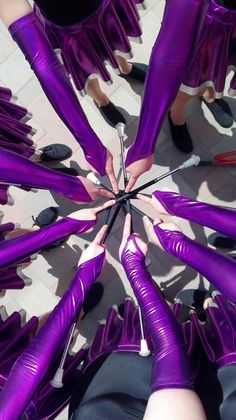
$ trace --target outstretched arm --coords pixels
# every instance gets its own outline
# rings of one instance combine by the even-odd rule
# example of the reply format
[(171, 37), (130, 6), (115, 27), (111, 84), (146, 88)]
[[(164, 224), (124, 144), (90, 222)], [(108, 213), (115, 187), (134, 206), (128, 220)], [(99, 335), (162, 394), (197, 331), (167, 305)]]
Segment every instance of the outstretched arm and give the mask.
[(125, 191), (130, 191), (134, 185), (138, 176), (150, 168), (153, 162), (153, 155), (157, 138), (161, 128), (164, 119), (177, 94), (191, 60), (193, 53), (209, 4), (209, 0), (183, 0), (179, 1), (173, 0), (167, 0), (161, 28), (153, 48), (150, 60), (145, 86), (138, 128), (135, 140), (128, 152), (126, 162), (127, 171), (130, 173), (131, 177), (128, 185)]
[(105, 250), (100, 244), (106, 229), (103, 227), (91, 245), (82, 255), (76, 276), (71, 286), (49, 317), (45, 324), (26, 350), (19, 358), (13, 367), (4, 387), (0, 395), (0, 419), (9, 420), (13, 420), (19, 418), (46, 374), (50, 368), (52, 362), (60, 347), (62, 346), (71, 326), (77, 319), (85, 297), (88, 290), (95, 281), (101, 272), (105, 256)]
[[(200, 402), (197, 396), (193, 390), (193, 382), (191, 369), (186, 350), (182, 333), (178, 323), (164, 299), (158, 287), (152, 279), (147, 269), (145, 262), (145, 257), (147, 248), (143, 241), (136, 234), (130, 235), (130, 216), (127, 216), (121, 248), (121, 260), (129, 280), (142, 310), (143, 316), (153, 342), (154, 354), (152, 385), (152, 394), (150, 398), (145, 416), (146, 419), (164, 419), (173, 420), (187, 418), (189, 411), (195, 420), (206, 419)], [(175, 406), (178, 400), (178, 408)]]
[(229, 299), (234, 302), (236, 302), (236, 283), (235, 279), (236, 273), (236, 262), (231, 258), (221, 254), (187, 237), (180, 231), (179, 227), (172, 223), (165, 223), (158, 219), (154, 221), (154, 227), (147, 217), (144, 218), (147, 231), (149, 232), (154, 242), (163, 249), (188, 265), (192, 267), (200, 273)]
[(40, 82), (43, 89), (49, 100), (57, 113), (79, 143), (83, 150), (87, 161), (101, 176), (107, 173), (115, 189), (117, 189), (112, 163), (112, 156), (102, 144), (100, 140), (90, 126), (81, 106), (63, 67), (59, 61), (50, 44), (38, 19), (33, 12), (27, 0), (0, 0), (0, 17), (9, 29), (12, 36), (19, 46)]
[(49, 226), (33, 232), (28, 233), (25, 235), (4, 241), (0, 243), (0, 269), (17, 263), (50, 245), (56, 241), (66, 237), (67, 235), (76, 234), (88, 231), (94, 227), (96, 223), (97, 213), (113, 204), (113, 201), (109, 201), (103, 205), (93, 209), (80, 210), (71, 214), (67, 217)]
[(102, 189), (99, 189), (93, 185), (90, 181), (82, 177), (75, 177), (70, 175), (62, 174), (42, 166), (26, 158), (12, 152), (0, 148), (0, 159), (1, 163), (0, 168), (0, 180), (11, 185), (17, 185), (51, 190), (66, 197), (67, 198), (77, 202), (92, 202), (98, 195), (102, 195), (108, 198), (112, 198), (112, 194)]
[(140, 194), (137, 197), (156, 208), (159, 213), (174, 215), (210, 228), (217, 231), (234, 238), (236, 238), (236, 209), (232, 208), (225, 208), (194, 200), (171, 191), (163, 191), (157, 190), (152, 194), (152, 198), (147, 197)]

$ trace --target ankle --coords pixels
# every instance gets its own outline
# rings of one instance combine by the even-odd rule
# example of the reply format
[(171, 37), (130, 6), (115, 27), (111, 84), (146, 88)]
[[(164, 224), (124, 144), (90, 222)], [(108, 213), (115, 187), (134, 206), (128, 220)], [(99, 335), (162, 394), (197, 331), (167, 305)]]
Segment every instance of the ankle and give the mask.
[(108, 105), (110, 101), (108, 97), (105, 94), (104, 96), (100, 96), (96, 98), (95, 99), (96, 103), (101, 107), (107, 106)]
[(202, 97), (205, 102), (209, 103), (213, 103), (215, 100), (215, 98), (211, 96), (203, 94)]
[(186, 123), (186, 119), (184, 115), (173, 113), (171, 110), (170, 115), (170, 117), (174, 125), (180, 126), (185, 124)]
[(121, 70), (122, 74), (128, 75), (131, 71), (133, 66), (132, 67), (132, 63), (126, 62), (125, 65), (122, 66)]

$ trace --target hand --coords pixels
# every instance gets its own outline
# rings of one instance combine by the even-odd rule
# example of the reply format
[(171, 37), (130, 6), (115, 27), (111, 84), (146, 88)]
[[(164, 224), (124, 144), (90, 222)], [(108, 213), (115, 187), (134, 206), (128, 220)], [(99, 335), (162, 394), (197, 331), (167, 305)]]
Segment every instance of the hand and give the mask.
[[(117, 203), (116, 202), (115, 200), (112, 200), (108, 201), (102, 205), (94, 208), (88, 208), (76, 211), (76, 212), (71, 213), (68, 217), (74, 219), (82, 221), (85, 220), (96, 220), (97, 218), (97, 213), (104, 210), (113, 205)], [(92, 228), (86, 232), (91, 232), (93, 228)]]
[[(146, 203), (151, 205), (154, 208), (161, 214), (163, 214), (167, 215), (168, 213), (167, 211), (155, 196), (153, 192), (151, 199), (150, 197), (147, 197), (141, 194), (137, 194), (137, 198)], [(163, 191), (170, 192), (174, 192), (172, 190), (166, 187), (161, 190)]]
[(78, 265), (79, 266), (88, 261), (96, 257), (101, 254), (105, 253), (105, 245), (101, 245), (107, 230), (107, 225), (104, 225), (97, 234), (96, 236), (89, 246), (83, 252), (80, 258)]
[(110, 199), (114, 197), (114, 194), (110, 192), (105, 190), (106, 189), (99, 188), (92, 182), (86, 178), (82, 177), (79, 177), (81, 182), (82, 182), (87, 192), (94, 201), (98, 196), (102, 196)]
[(130, 178), (125, 190), (126, 192), (130, 192), (134, 186), (139, 176), (144, 173), (151, 169), (152, 166), (154, 162), (154, 154), (151, 154), (153, 155), (146, 157), (148, 158), (141, 159), (133, 163), (126, 168), (127, 172), (130, 174)]
[(155, 219), (153, 225), (152, 223), (147, 216), (145, 216), (143, 217), (144, 225), (145, 229), (148, 236), (151, 242), (152, 242), (156, 245), (163, 250), (163, 248), (159, 241), (159, 240), (154, 230), (154, 226), (157, 225), (162, 229), (164, 230), (175, 231), (181, 232), (181, 229), (175, 224), (171, 222), (163, 222), (161, 219), (157, 218)]
[[(124, 227), (122, 240), (119, 250), (120, 261), (123, 252), (126, 246), (127, 242), (128, 239), (131, 233), (131, 215), (129, 214), (127, 214), (125, 220), (125, 221)], [(135, 238), (136, 240), (132, 242), (132, 243), (135, 248), (136, 244), (138, 245), (145, 257), (147, 254), (148, 248), (147, 246), (138, 234), (135, 233), (131, 235), (136, 237)]]
[[(107, 156), (105, 170), (107, 175), (109, 179), (113, 190), (115, 194), (119, 193), (119, 188), (117, 183), (113, 166), (113, 157), (109, 150), (107, 150)], [(90, 165), (87, 166), (93, 171), (91, 172), (98, 172)], [(113, 197), (110, 195), (109, 198)], [(104, 191), (103, 189), (102, 191)], [(108, 193), (110, 194), (112, 193)]]
[(109, 150), (108, 152), (107, 150), (106, 170), (107, 176), (108, 176), (113, 190), (115, 194), (118, 194), (119, 192), (119, 186), (118, 186), (114, 171), (113, 164), (113, 157)]

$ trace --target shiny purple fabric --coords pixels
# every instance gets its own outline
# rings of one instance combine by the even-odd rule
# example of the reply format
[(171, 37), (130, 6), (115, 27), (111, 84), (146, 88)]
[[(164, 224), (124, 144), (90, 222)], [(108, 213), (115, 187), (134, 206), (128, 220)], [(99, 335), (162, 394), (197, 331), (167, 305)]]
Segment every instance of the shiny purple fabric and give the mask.
[(205, 277), (211, 283), (228, 298), (236, 303), (236, 261), (211, 249), (188, 238), (182, 232), (174, 231), (170, 231), (166, 229), (161, 229), (159, 225), (155, 225), (154, 230), (163, 248), (169, 253), (192, 267)]
[(236, 11), (225, 8), (217, 4), (213, 0), (209, 0), (209, 9), (205, 19), (200, 39), (187, 72), (180, 90), (190, 95), (195, 95), (199, 93), (206, 87), (210, 86), (214, 91), (216, 99), (223, 96), (226, 78), (229, 68), (234, 72), (230, 82), (229, 94), (236, 96), (236, 77), (235, 73), (236, 61)]
[(194, 311), (191, 315), (191, 322), (195, 324), (197, 328), (199, 337), (200, 339), (206, 355), (211, 362), (216, 364), (218, 368), (219, 368), (236, 363), (236, 328), (232, 321), (235, 320), (235, 310), (234, 313), (230, 309), (225, 298), (221, 295), (217, 295), (214, 299), (218, 305), (209, 306), (206, 310), (206, 314), (207, 318), (206, 322), (199, 322)]
[(19, 121), (24, 118), (27, 114), (27, 110), (26, 108), (14, 103), (10, 102), (10, 100), (2, 99), (0, 94), (0, 115), (2, 114), (7, 115)]
[[(81, 371), (77, 367), (83, 362), (86, 357), (87, 351), (86, 349), (81, 349), (77, 354), (72, 356), (68, 355), (66, 360), (63, 378), (63, 388), (59, 389), (53, 388), (49, 382), (49, 377), (53, 378), (52, 372), (54, 373), (59, 364), (59, 358), (54, 359), (52, 366), (42, 383), (34, 395), (33, 398), (27, 407), (24, 412), (24, 418), (28, 420), (45, 419), (50, 419), (57, 418), (58, 414), (68, 405), (74, 387), (81, 375)], [(57, 356), (62, 354), (59, 351)]]
[(145, 323), (146, 323), (153, 342), (154, 350), (154, 359), (152, 389), (153, 392), (159, 389), (170, 388), (184, 388), (193, 389), (193, 384), (192, 374), (181, 330), (169, 307), (162, 296), (158, 287), (152, 279), (145, 264), (145, 257), (137, 242), (135, 235), (130, 235), (122, 255), (121, 259), (127, 275), (143, 313)]
[(182, 0), (177, 2), (176, 0), (167, 0), (161, 29), (155, 42), (150, 60), (145, 86), (138, 129), (135, 140), (128, 152), (126, 160), (126, 167), (138, 160), (148, 157), (154, 152), (156, 140), (161, 128), (164, 119), (168, 111), (178, 92), (181, 83), (186, 73), (188, 65), (192, 57), (194, 48), (198, 39), (209, 3), (208, 0)]
[[(32, 317), (26, 324), (22, 325), (21, 324), (22, 321), (20, 312), (15, 312), (3, 322), (1, 323), (0, 328), (0, 388), (4, 388), (3, 387), (13, 365), (18, 358), (27, 347), (31, 341), (36, 332), (38, 325), (38, 317)], [(0, 415), (2, 414), (0, 408)]]
[(21, 261), (27, 257), (41, 250), (55, 242), (69, 235), (87, 231), (89, 229), (95, 225), (96, 220), (85, 220), (81, 221), (66, 217), (58, 222), (46, 227), (19, 237), (13, 238), (0, 243), (0, 269), (7, 267)]
[(0, 86), (0, 98), (7, 101), (10, 101), (12, 96), (12, 93), (10, 89), (5, 87)]
[[(26, 136), (31, 133), (32, 127), (29, 125), (17, 120), (14, 116), (14, 113), (12, 112), (13, 115), (9, 115), (5, 113), (4, 114), (0, 108), (0, 123), (1, 121), (0, 133), (3, 138), (7, 138), (10, 141), (14, 141), (18, 143), (22, 142), (28, 144), (28, 145), (32, 145), (33, 143), (31, 139)], [(15, 114), (17, 113), (16, 111)]]
[(14, 266), (13, 267), (9, 267), (5, 269), (0, 269), (0, 290), (13, 289), (22, 289), (25, 287), (25, 283), (23, 273), (22, 275), (20, 267)]
[(153, 194), (169, 214), (177, 216), (210, 228), (231, 237), (236, 238), (236, 210), (212, 205), (194, 200), (174, 192), (162, 191), (157, 190)]
[(66, 70), (72, 77), (76, 87), (81, 94), (85, 95), (89, 78), (100, 78), (105, 82), (111, 83), (112, 79), (110, 74), (105, 65), (108, 61), (114, 69), (119, 72), (119, 65), (115, 55), (124, 56), (128, 58), (132, 58), (131, 47), (128, 37), (141, 38), (142, 31), (139, 22), (139, 16), (134, 2), (125, 0), (103, 0), (101, 4), (96, 11), (85, 19), (76, 24), (64, 26), (58, 25), (45, 18), (40, 12), (38, 7), (34, 8), (42, 24), (53, 48), (61, 50), (62, 57)]
[(68, 78), (62, 66), (56, 56), (50, 44), (38, 19), (33, 12), (32, 12), (10, 25), (9, 30), (13, 38), (18, 44), (39, 80), (44, 91), (55, 110), (79, 143), (83, 150), (87, 161), (98, 171), (100, 175), (105, 175), (106, 157), (107, 153), (106, 149), (101, 142), (90, 126), (70, 83)]
[(1, 224), (0, 227), (0, 241), (4, 240), (5, 236), (10, 232), (12, 232), (15, 228), (15, 224), (11, 222), (7, 222), (9, 223)]
[(72, 324), (77, 318), (87, 292), (100, 273), (104, 262), (104, 252), (98, 256), (80, 265), (75, 279), (68, 291), (54, 310), (36, 337), (17, 361), (11, 371), (3, 390), (0, 395), (1, 419), (17, 419), (22, 413), (30, 399), (42, 380), (55, 356), (60, 345), (65, 338)]
[(1, 163), (0, 170), (0, 179), (10, 184), (19, 184), (23, 186), (52, 190), (74, 201), (91, 202), (92, 200), (79, 178), (70, 175), (62, 174), (44, 167), (14, 153), (0, 148), (0, 159)]

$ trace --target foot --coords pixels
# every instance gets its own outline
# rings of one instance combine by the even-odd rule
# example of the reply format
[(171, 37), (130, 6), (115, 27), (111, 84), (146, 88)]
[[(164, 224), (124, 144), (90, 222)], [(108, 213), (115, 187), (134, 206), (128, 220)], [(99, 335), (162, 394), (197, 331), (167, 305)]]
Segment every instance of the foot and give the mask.
[(37, 226), (40, 228), (47, 226), (53, 223), (57, 220), (58, 214), (58, 208), (56, 207), (49, 207), (40, 212), (36, 218), (33, 215), (32, 218), (34, 223), (33, 226)]
[(82, 319), (90, 312), (91, 312), (94, 307), (98, 305), (98, 304), (101, 300), (103, 295), (104, 289), (103, 285), (99, 282), (97, 282), (93, 284), (86, 295), (83, 305), (83, 310), (84, 314), (82, 318)]
[(112, 102), (109, 102), (108, 105), (104, 106), (99, 106), (94, 100), (94, 103), (105, 120), (108, 124), (114, 128), (115, 128), (117, 124), (121, 122), (122, 123), (126, 124), (126, 120), (125, 119), (121, 113)]
[(186, 123), (182, 125), (175, 125), (172, 120), (169, 112), (168, 117), (168, 118), (170, 129), (171, 134), (174, 145), (182, 152), (187, 154), (193, 151), (193, 145), (192, 140), (187, 127)]
[(72, 168), (63, 167), (59, 168), (51, 168), (52, 170), (62, 173), (67, 174), (73, 176), (79, 176), (79, 172), (76, 169)]
[(223, 98), (219, 99), (216, 99), (212, 102), (207, 102), (202, 96), (202, 100), (208, 108), (212, 114), (216, 122), (221, 126), (225, 128), (229, 128), (233, 125), (234, 121), (233, 119), (232, 112), (228, 104)]
[(141, 63), (130, 63), (132, 64), (132, 68), (130, 72), (127, 74), (120, 74), (121, 77), (126, 78), (131, 78), (135, 80), (139, 81), (143, 83), (145, 82), (145, 80), (148, 68), (148, 65)]
[(52, 144), (40, 149), (40, 161), (44, 162), (53, 161), (62, 161), (72, 156), (72, 151), (68, 146), (61, 144)]
[(208, 243), (213, 246), (217, 248), (219, 248), (227, 250), (235, 250), (236, 248), (236, 240), (233, 239), (219, 234), (217, 233), (212, 233), (208, 238)]
[[(34, 222), (33, 226), (38, 226), (36, 227), (42, 228), (47, 226), (53, 223), (57, 220), (58, 214), (58, 208), (54, 207), (50, 207), (40, 212), (38, 216), (35, 219), (33, 215), (32, 218)], [(44, 250), (49, 250), (53, 248), (57, 247), (61, 245), (68, 240), (69, 236), (67, 236), (63, 238), (44, 248)]]
[(201, 321), (205, 321), (206, 320), (206, 316), (204, 308), (204, 304), (207, 299), (211, 298), (211, 296), (209, 292), (205, 290), (193, 289), (187, 289), (179, 292), (176, 296), (175, 300), (179, 299), (181, 300), (183, 305), (188, 308), (187, 315), (188, 318), (189, 311), (190, 309), (194, 309), (198, 317)]

